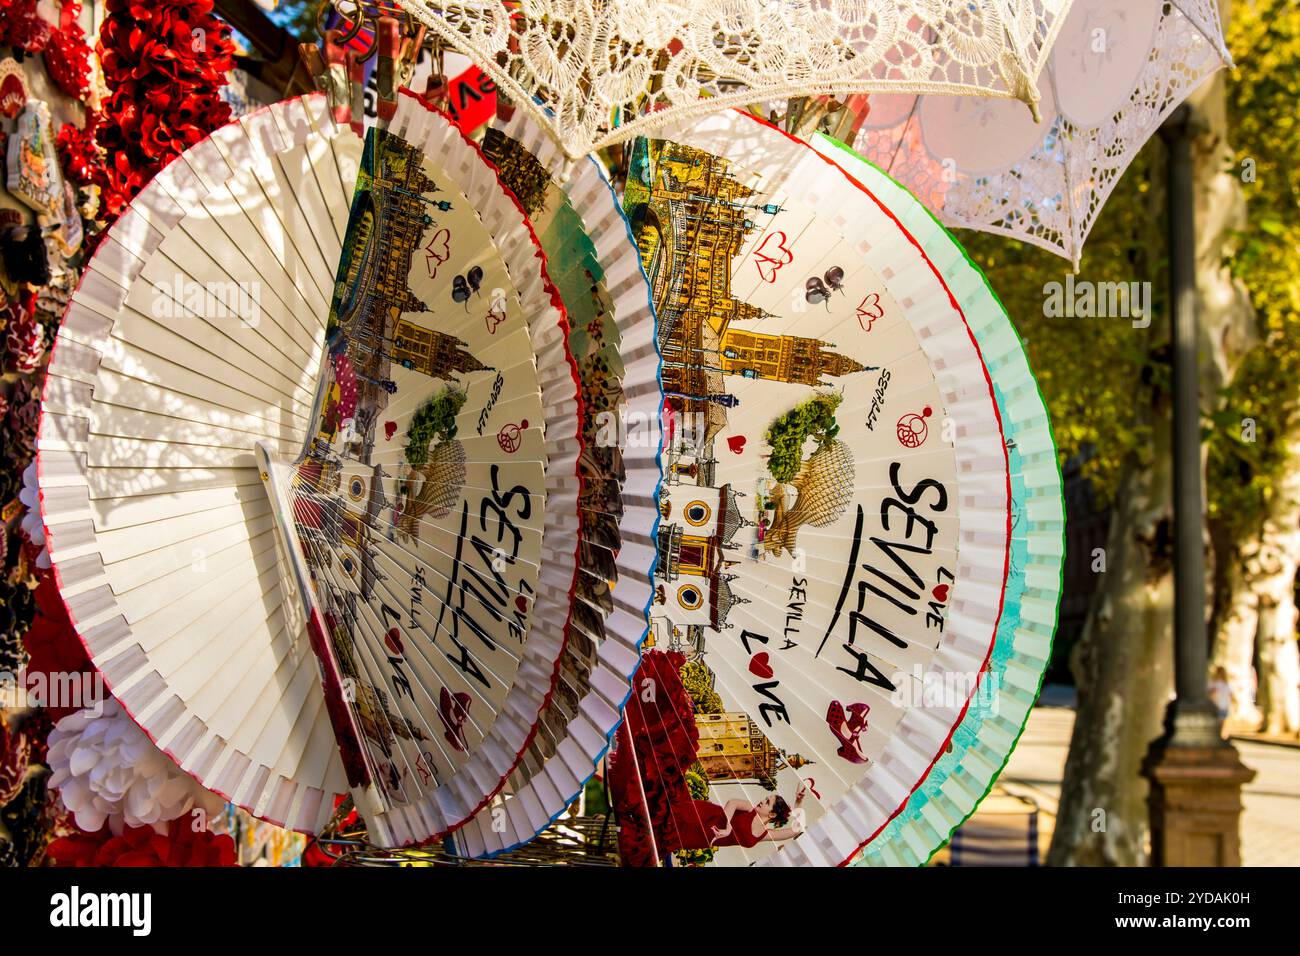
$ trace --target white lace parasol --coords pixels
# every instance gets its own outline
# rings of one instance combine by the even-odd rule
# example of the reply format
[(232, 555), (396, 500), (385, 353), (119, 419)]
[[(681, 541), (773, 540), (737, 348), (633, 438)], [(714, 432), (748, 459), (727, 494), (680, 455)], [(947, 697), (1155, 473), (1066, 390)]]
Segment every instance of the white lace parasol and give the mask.
[(1037, 124), (1017, 105), (989, 98), (871, 95), (868, 114), (855, 148), (915, 194), (948, 225), (1004, 235), (1037, 245), (1070, 259), (1077, 268), (1084, 241), (1117, 180), (1163, 120), (1209, 76), (1231, 60), (1223, 41), (1216, 4), (1210, 0), (1073, 0), (1038, 83), (1043, 122)]
[(556, 139), (571, 159), (673, 122), (721, 109), (784, 96), (862, 92), (972, 94), (1037, 102), (1034, 82), (1071, 0), (969, 0), (960, 4), (928, 0), (550, 0), (454, 2), (396, 0), (443, 41), (466, 54)]

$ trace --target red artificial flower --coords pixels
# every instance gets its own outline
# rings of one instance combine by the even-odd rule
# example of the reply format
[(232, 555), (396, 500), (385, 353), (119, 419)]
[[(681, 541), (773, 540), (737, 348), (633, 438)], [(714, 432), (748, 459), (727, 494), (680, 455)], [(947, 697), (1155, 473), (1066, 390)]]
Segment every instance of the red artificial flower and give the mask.
[(57, 86), (67, 94), (84, 102), (90, 94), (90, 47), (85, 41), (85, 33), (77, 20), (81, 10), (81, 4), (75, 0), (70, 0), (61, 6), (59, 26), (52, 31), (49, 44), (45, 49), (44, 58), (47, 70)]
[(17, 47), (29, 53), (38, 53), (43, 51), (49, 42), (51, 34), (51, 26), (37, 14), (37, 0), (0, 0), (0, 46), (12, 46)]
[(79, 186), (103, 185), (106, 174), (103, 157), (96, 142), (96, 130), (100, 120), (99, 114), (94, 111), (87, 111), (85, 125), (81, 129), (72, 124), (64, 124), (57, 135), (56, 144), (61, 166), (66, 176)]
[(100, 31), (98, 50), (106, 82), (112, 93), (103, 108), (105, 120), (96, 133), (96, 142), (114, 158), (101, 184), (104, 211), (109, 219), (115, 218), (151, 177), (172, 159), (230, 120), (230, 108), (217, 95), (234, 63), (229, 27), (212, 15), (212, 0), (164, 0), (155, 4), (136, 0), (111, 0), (106, 5), (107, 17)]
[(166, 835), (160, 835), (150, 827), (126, 827), (120, 836), (114, 836), (107, 827), (93, 833), (81, 832), (52, 841), (46, 851), (47, 858), (54, 867), (228, 867), (237, 865), (235, 846), (230, 836), (202, 829), (195, 831), (187, 814), (171, 822)]

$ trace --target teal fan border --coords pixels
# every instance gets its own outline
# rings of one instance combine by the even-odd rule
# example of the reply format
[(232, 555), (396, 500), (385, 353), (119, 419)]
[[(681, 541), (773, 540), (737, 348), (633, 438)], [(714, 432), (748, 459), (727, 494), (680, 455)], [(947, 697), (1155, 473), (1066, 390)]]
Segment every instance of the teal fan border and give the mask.
[(995, 399), (1003, 421), (1011, 466), (1013, 522), (1010, 567), (1005, 603), (987, 670), (964, 718), (953, 733), (951, 751), (941, 756), (898, 814), (852, 859), (850, 866), (924, 865), (941, 849), (990, 792), (1022, 735), (1046, 674), (1057, 624), (1063, 581), (1065, 515), (1060, 462), (1045, 403), (1020, 338), (987, 278), (952, 234), (911, 192), (843, 143), (818, 133), (811, 145), (885, 200), (943, 273), (968, 318), (994, 385)]

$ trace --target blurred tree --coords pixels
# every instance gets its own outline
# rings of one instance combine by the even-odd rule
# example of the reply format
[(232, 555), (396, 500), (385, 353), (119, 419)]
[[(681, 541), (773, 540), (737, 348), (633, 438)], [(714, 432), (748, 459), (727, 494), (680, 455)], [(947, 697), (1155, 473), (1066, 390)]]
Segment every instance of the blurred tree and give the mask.
[(316, 33), (317, 13), (322, 0), (280, 0), (267, 12), (270, 19), (291, 32), (303, 42), (315, 42), (319, 39)]
[(1242, 183), (1250, 215), (1238, 234), (1239, 251), (1231, 263), (1233, 274), (1247, 286), (1257, 316), (1261, 342), (1247, 354), (1209, 431), (1210, 519), (1221, 558), (1218, 574), (1212, 669), (1224, 671), (1231, 693), (1229, 727), (1279, 733), (1300, 731), (1300, 665), (1295, 632), (1295, 581), (1300, 559), (1300, 344), (1300, 171), (1294, 159), (1300, 151), (1300, 128), (1295, 107), (1300, 98), (1300, 9), (1290, 0), (1258, 0), (1250, 5), (1237, 4), (1226, 36), (1239, 67), (1228, 85), (1229, 116), (1236, 153), (1228, 172)]
[[(1122, 178), (1093, 231), (1076, 282), (1151, 282), (1152, 321), (1146, 329), (1121, 319), (1062, 319), (1043, 316), (1044, 281), (1062, 281), (1064, 266), (1033, 250), (983, 235), (970, 242), (1021, 331), (1051, 413), (1061, 456), (1069, 457), (1089, 446), (1094, 454), (1084, 467), (1102, 500), (1114, 504), (1103, 573), (1070, 665), (1078, 687), (1078, 708), (1049, 861), (1055, 864), (1136, 865), (1145, 861), (1148, 822), (1146, 782), (1139, 771), (1152, 741), (1159, 735), (1172, 684), (1172, 496), (1164, 145), (1154, 137)], [(1220, 407), (1223, 389), (1251, 344), (1251, 313), (1243, 287), (1230, 268), (1245, 215), (1240, 185), (1232, 167), (1223, 74), (1191, 97), (1197, 235), (1197, 321), (1201, 332), (1203, 412), (1210, 417)]]
[[(1045, 316), (1046, 282), (1063, 282), (1068, 265), (1050, 254), (991, 236), (970, 237), (968, 244), (987, 271), (1017, 325), (1051, 413), (1059, 454), (1065, 459), (1092, 450), (1082, 469), (1113, 513), (1106, 549), (1105, 573), (1098, 584), (1083, 632), (1070, 657), (1078, 693), (1078, 707), (1053, 848), (1053, 862), (1108, 863), (1139, 862), (1146, 836), (1145, 784), (1138, 771), (1150, 740), (1157, 735), (1172, 674), (1170, 550), (1170, 474), (1168, 344), (1164, 286), (1163, 145), (1156, 139), (1142, 151), (1116, 187), (1089, 238), (1076, 282), (1151, 282), (1153, 319), (1145, 329), (1124, 318), (1066, 318)], [(1096, 807), (1104, 808), (1110, 824), (1102, 834), (1090, 829)]]
[(415, 468), (424, 465), (428, 458), (430, 442), (441, 442), (455, 437), (457, 431), (456, 418), (467, 399), (467, 393), (454, 386), (447, 386), (419, 407), (413, 415), (407, 431), (408, 442), (405, 453), (407, 461)]
[(315, 15), (319, 4), (292, 0), (276, 5), (275, 0), (214, 0), (214, 11), (233, 28), (242, 54), (236, 59), (239, 67), (285, 97), (308, 92), (312, 87), (311, 78), (301, 59), (298, 47), (300, 42), (315, 43), (319, 40), (315, 26)]
[(720, 695), (713, 689), (710, 671), (701, 661), (692, 661), (683, 665), (680, 670), (683, 685), (691, 699), (695, 714), (711, 714), (723, 712), (724, 708)]

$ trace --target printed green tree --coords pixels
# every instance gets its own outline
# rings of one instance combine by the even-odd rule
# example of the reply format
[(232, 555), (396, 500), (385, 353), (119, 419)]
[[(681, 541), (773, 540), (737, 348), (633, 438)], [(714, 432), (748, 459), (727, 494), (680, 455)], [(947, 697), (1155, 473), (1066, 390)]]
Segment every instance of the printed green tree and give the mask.
[(721, 698), (711, 685), (709, 672), (706, 666), (697, 660), (685, 664), (680, 668), (680, 672), (684, 688), (692, 700), (695, 713), (700, 714), (722, 713), (724, 709)]
[(413, 416), (407, 431), (406, 459), (412, 467), (419, 468), (427, 462), (431, 443), (448, 440), (455, 437), (457, 431), (456, 418), (468, 397), (464, 391), (454, 386), (447, 386), (419, 407)]
[(765, 437), (771, 451), (768, 461), (768, 470), (776, 481), (785, 482), (793, 480), (798, 474), (803, 462), (803, 446), (808, 438), (813, 437), (821, 444), (834, 437), (840, 431), (834, 415), (844, 398), (839, 393), (819, 393), (777, 418), (769, 427)]

